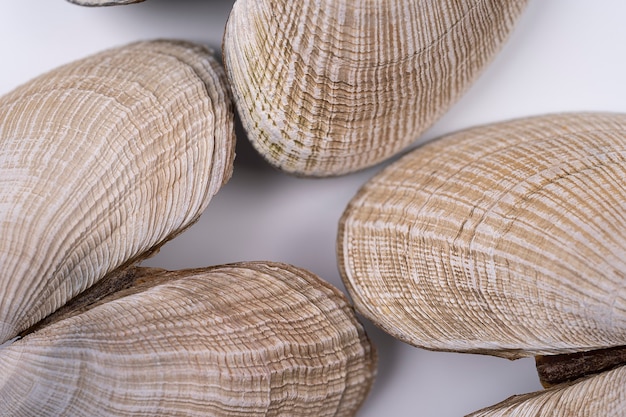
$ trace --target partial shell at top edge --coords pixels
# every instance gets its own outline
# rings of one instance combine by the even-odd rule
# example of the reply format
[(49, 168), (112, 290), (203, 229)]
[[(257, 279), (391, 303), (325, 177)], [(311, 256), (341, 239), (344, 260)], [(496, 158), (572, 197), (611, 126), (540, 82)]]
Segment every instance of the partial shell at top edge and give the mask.
[(224, 61), (240, 116), (252, 145), (273, 165), (290, 173), (308, 176), (340, 175), (368, 167), (388, 159), (412, 143), (458, 99), (492, 59), (507, 38), (526, 4), (526, 0), (486, 1), (482, 0), (444, 2), (395, 0), (370, 1), (334, 0), (311, 1), (277, 0), (238, 0), (234, 5), (226, 26), (223, 42)]
[(66, 0), (69, 2), (77, 5), (90, 7), (109, 6), (124, 5), (138, 3), (146, 0)]

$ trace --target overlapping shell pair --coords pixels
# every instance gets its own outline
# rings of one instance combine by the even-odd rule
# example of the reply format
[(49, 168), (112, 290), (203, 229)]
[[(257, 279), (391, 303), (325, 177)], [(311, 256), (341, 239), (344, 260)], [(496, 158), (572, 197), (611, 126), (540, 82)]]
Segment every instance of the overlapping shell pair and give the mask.
[(132, 265), (192, 224), (232, 173), (234, 153), (233, 110), (223, 71), (205, 47), (176, 41), (151, 41), (112, 49), (56, 69), (0, 98), (0, 370), (0, 416), (73, 415), (352, 415), (364, 399), (374, 376), (375, 353), (342, 294), (308, 272), (287, 265), (260, 262), (175, 272), (136, 268)]
[[(412, 143), (441, 116), (469, 87), (495, 55), (510, 33), (528, 0), (456, 0), (452, 1), (366, 0), (236, 0), (229, 18), (223, 40), (224, 59), (238, 110), (251, 143), (271, 164), (285, 171), (301, 175), (324, 176), (343, 174), (368, 167), (390, 158)], [(96, 5), (127, 3), (107, 0), (75, 0), (79, 4)]]
[(539, 355), (538, 364), (550, 368), (551, 355), (561, 355), (558, 367), (576, 359), (574, 368), (585, 368), (584, 359), (600, 364), (597, 375), (556, 375), (557, 379), (544, 381), (554, 386), (542, 392), (514, 398), (475, 415), (556, 416), (624, 416), (626, 409), (626, 243), (626, 114), (577, 113), (540, 116), (473, 128), (445, 137), (409, 153), (370, 180), (351, 201), (342, 218), (338, 238), (338, 257), (343, 280), (359, 311), (394, 336), (416, 346), (438, 350), (491, 354), (511, 358)]

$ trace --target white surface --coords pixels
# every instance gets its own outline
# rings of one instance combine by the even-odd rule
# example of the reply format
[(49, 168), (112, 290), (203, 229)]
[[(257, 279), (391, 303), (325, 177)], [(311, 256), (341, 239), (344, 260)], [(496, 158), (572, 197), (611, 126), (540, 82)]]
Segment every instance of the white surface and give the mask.
[[(484, 123), (545, 112), (592, 110), (626, 111), (625, 1), (621, 0), (532, 0), (507, 45), (471, 89), (419, 142), (423, 142), (458, 129)], [(335, 243), (337, 222), (345, 206), (356, 190), (381, 167), (338, 178), (311, 180), (291, 177), (269, 168), (250, 148), (244, 135), (240, 133), (234, 177), (216, 197), (198, 223), (164, 247), (148, 264), (172, 269), (194, 267), (246, 260), (270, 260), (287, 262), (310, 270), (342, 289), (335, 258)], [(204, 42), (219, 49), (223, 28), (233, 1), (151, 0), (139, 4), (102, 9), (84, 8), (58, 0), (1, 0), (0, 25), (0, 95), (44, 71), (102, 49), (140, 39), (172, 37)], [(458, 416), (500, 401), (511, 395), (540, 389), (532, 360), (509, 361), (485, 356), (429, 352), (398, 342), (366, 323), (368, 331), (379, 352), (379, 368), (377, 381), (359, 416)]]

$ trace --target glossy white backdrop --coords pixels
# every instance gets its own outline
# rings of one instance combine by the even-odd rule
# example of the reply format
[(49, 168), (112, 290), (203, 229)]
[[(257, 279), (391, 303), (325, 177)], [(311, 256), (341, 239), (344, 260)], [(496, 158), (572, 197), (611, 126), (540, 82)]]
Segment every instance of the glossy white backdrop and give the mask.
[[(461, 128), (517, 117), (559, 111), (626, 111), (626, 24), (626, 3), (622, 0), (531, 0), (514, 33), (499, 55), (467, 93), (442, 119), (417, 141), (416, 145)], [(234, 177), (215, 198), (197, 224), (168, 244), (146, 264), (172, 269), (195, 267), (246, 260), (270, 260), (287, 262), (310, 270), (343, 290), (336, 264), (335, 245), (337, 222), (346, 204), (364, 182), (379, 170), (381, 166), (338, 178), (306, 179), (292, 177), (270, 168), (249, 146), (244, 133), (239, 131)], [(207, 43), (219, 51), (224, 26), (233, 1), (153, 0), (130, 6), (106, 8), (83, 8), (58, 0), (0, 0), (0, 95), (51, 68), (106, 48), (141, 39), (178, 38)], [(369, 334), (379, 351), (379, 368), (376, 384), (358, 416), (459, 416), (500, 401), (511, 395), (540, 389), (532, 360), (511, 361), (483, 356), (430, 352), (403, 344), (366, 323)]]

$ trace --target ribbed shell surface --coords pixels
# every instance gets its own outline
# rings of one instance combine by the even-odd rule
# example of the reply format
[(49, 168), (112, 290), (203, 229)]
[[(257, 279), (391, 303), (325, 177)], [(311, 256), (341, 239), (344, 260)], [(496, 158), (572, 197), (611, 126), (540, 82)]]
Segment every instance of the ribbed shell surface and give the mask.
[(499, 49), (525, 5), (526, 0), (455, 0), (437, 1), (415, 0), (236, 0), (227, 24), (223, 45), (224, 60), (239, 112), (252, 144), (272, 164), (286, 171), (304, 175), (322, 176), (342, 174), (370, 166), (389, 158), (413, 142), (459, 98)]
[(159, 283), (105, 300), (85, 312), (58, 322), (0, 349), (0, 414), (14, 416), (146, 416), (169, 415), (204, 416), (353, 416), (368, 392), (375, 373), (375, 353), (343, 294), (311, 273), (288, 265), (256, 262), (230, 265), (201, 270), (176, 271), (153, 277)]
[(359, 311), (393, 335), (409, 343), (431, 349), (490, 353), (510, 357), (583, 351), (626, 344), (626, 115), (589, 113), (540, 116), (479, 127), (453, 134), (417, 149), (384, 170), (365, 185), (351, 201), (340, 222), (338, 257), (343, 280)]
[(581, 380), (571, 384), (566, 384), (547, 390), (524, 395), (515, 396), (497, 405), (472, 413), (467, 417), (502, 417), (506, 416), (525, 417), (598, 417), (623, 417), (626, 411), (626, 365), (622, 367)]
[(223, 72), (206, 48), (181, 42), (154, 41), (137, 43), (109, 50), (59, 68), (37, 78), (0, 98), (0, 280), (0, 344), (43, 318), (110, 271), (168, 239), (197, 219), (210, 199), (231, 175), (234, 150), (233, 110)]
[(72, 3), (83, 6), (108, 6), (123, 5), (136, 3), (145, 1), (143, 0), (67, 0)]

